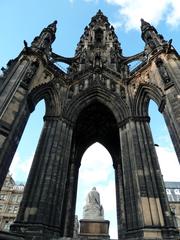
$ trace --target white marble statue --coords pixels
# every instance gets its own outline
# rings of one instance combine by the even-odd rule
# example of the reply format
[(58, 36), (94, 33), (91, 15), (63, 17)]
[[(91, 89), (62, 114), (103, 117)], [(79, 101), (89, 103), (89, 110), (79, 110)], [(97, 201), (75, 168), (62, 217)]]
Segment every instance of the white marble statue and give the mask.
[(93, 187), (91, 191), (88, 194), (86, 198), (86, 204), (83, 209), (83, 219), (101, 220), (104, 220), (104, 212), (103, 207), (100, 203), (100, 196), (98, 192), (97, 192), (95, 187)]

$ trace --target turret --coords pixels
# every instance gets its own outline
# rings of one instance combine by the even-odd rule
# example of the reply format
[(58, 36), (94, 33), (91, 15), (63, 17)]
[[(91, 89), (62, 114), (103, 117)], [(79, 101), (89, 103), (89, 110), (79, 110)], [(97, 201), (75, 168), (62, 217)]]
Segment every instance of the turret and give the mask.
[(146, 43), (146, 47), (145, 47), (147, 55), (148, 54), (153, 51), (155, 51), (159, 49), (162, 49), (163, 47), (168, 45), (168, 42), (164, 40), (164, 37), (160, 34), (158, 34), (158, 33), (154, 26), (150, 25), (151, 24), (147, 22), (142, 19), (141, 20), (141, 28), (142, 34), (141, 36), (145, 43)]
[(36, 49), (43, 51), (48, 54), (50, 51), (51, 53), (51, 45), (54, 41), (55, 39), (56, 27), (57, 21), (54, 21), (54, 22), (47, 26), (47, 27), (43, 29), (39, 36), (35, 37), (31, 45), (32, 48), (34, 48), (34, 50), (38, 50)]
[(122, 50), (116, 34), (115, 35), (114, 28), (110, 24), (107, 17), (103, 14), (101, 10), (99, 10), (96, 15), (92, 17), (91, 21), (89, 25), (84, 28), (84, 33), (81, 37), (76, 50), (76, 55), (79, 55), (80, 57), (79, 63), (72, 67), (69, 71), (73, 71), (76, 67), (76, 69), (83, 70), (92, 67), (99, 71), (102, 66), (106, 66), (115, 71), (120, 72), (122, 67), (120, 63), (122, 58)]

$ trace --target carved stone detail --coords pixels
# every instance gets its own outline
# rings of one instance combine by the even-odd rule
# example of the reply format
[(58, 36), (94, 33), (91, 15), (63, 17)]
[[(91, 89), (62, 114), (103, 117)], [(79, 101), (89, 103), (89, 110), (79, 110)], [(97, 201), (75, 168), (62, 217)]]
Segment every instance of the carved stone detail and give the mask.
[[(91, 144), (97, 141), (103, 144), (111, 154), (115, 173), (116, 194), (117, 200), (118, 239), (179, 239), (179, 235), (175, 226), (172, 213), (169, 208), (151, 132), (149, 123), (148, 108), (149, 100), (152, 99), (156, 102), (166, 121), (177, 155), (180, 160), (180, 113), (178, 103), (180, 93), (179, 80), (180, 72), (177, 52), (171, 46), (171, 40), (167, 43), (148, 22), (142, 21), (142, 37), (146, 45), (146, 50), (129, 57), (123, 57), (121, 47), (113, 28), (102, 12), (98, 11), (84, 31), (77, 46), (76, 55), (71, 58), (64, 57), (51, 51), (51, 45), (55, 38), (56, 22), (51, 24), (36, 37), (30, 47), (24, 42), (25, 47), (11, 67), (4, 71), (3, 82), (0, 92), (0, 184), (2, 184), (25, 127), (30, 114), (34, 109), (39, 100), (44, 99), (46, 103), (46, 111), (44, 119), (44, 125), (26, 186), (24, 195), (16, 221), (10, 228), (15, 235), (19, 234), (25, 239), (33, 239), (46, 240), (73, 237), (73, 231), (79, 168), (82, 155)], [(102, 226), (106, 228), (103, 232), (109, 239), (108, 232), (109, 221), (104, 224), (93, 222), (91, 228), (97, 227), (99, 234)], [(58, 61), (67, 63), (70, 67), (66, 73), (57, 66)], [(134, 70), (130, 71), (128, 64), (136, 60), (142, 61)], [(169, 84), (175, 84), (170, 89)], [(0, 238), (4, 239), (1, 233)], [(161, 59), (166, 59), (166, 63)]]

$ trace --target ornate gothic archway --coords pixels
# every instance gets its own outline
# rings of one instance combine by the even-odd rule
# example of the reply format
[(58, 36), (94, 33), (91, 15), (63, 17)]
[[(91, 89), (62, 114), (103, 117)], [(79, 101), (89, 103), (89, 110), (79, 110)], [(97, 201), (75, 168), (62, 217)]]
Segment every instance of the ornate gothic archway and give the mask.
[[(143, 20), (141, 25), (142, 37), (145, 43), (144, 51), (130, 57), (123, 56), (121, 48), (113, 28), (101, 11), (97, 12), (83, 34), (76, 50), (76, 56), (72, 58), (66, 58), (52, 52), (51, 45), (55, 39), (56, 21), (43, 30), (39, 36), (35, 38), (29, 48), (25, 42), (25, 47), (18, 57), (9, 63), (0, 91), (0, 141), (1, 145), (0, 160), (0, 183), (2, 184), (30, 113), (41, 98), (46, 100), (46, 114), (44, 118), (44, 126), (35, 155), (18, 215), (16, 221), (11, 227), (12, 235), (16, 234), (23, 239), (57, 239), (61, 237), (72, 237), (77, 187), (78, 172), (81, 158), (84, 152), (94, 141), (98, 141), (106, 147), (112, 155), (115, 172), (118, 229), (118, 239), (179, 239), (168, 203), (149, 124), (149, 117), (147, 111), (148, 102), (150, 98), (156, 101), (160, 111), (164, 114), (178, 157), (180, 150), (180, 110), (178, 106), (179, 94), (179, 69), (177, 65), (179, 56), (173, 47), (158, 34), (155, 28)], [(61, 61), (70, 65), (66, 74), (53, 63)], [(134, 71), (129, 70), (128, 63), (141, 59), (141, 63)], [(8, 239), (12, 239), (10, 235)]]

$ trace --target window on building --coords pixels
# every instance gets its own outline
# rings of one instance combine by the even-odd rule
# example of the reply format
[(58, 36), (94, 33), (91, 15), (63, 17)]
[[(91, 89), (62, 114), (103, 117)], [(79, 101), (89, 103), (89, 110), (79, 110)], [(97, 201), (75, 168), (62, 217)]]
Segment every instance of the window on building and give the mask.
[(2, 230), (7, 231), (11, 230), (10, 229), (10, 226), (13, 222), (13, 220), (6, 220), (5, 222), (4, 229)]
[(180, 189), (176, 189), (174, 190), (175, 194), (180, 195)]
[(8, 197), (4, 194), (0, 194), (0, 200), (6, 200), (7, 198)]
[(13, 211), (13, 206), (8, 206), (7, 211), (7, 212), (12, 213)]
[(1, 213), (3, 209), (3, 205), (0, 205), (0, 211)]
[(18, 211), (18, 206), (15, 206), (13, 210), (13, 214), (14, 212), (16, 214)]
[(22, 195), (18, 196), (17, 197), (17, 202), (20, 203), (22, 199)]
[(172, 202), (170, 201), (175, 201), (172, 193), (170, 189), (166, 189), (167, 196), (169, 201)]
[(173, 195), (167, 195), (168, 199), (168, 201), (173, 202), (176, 200), (174, 198)]
[(170, 189), (166, 189), (166, 192), (167, 194), (171, 194), (171, 190)]
[(17, 200), (17, 195), (15, 194), (14, 193), (11, 197), (11, 201), (14, 202), (18, 201)]

